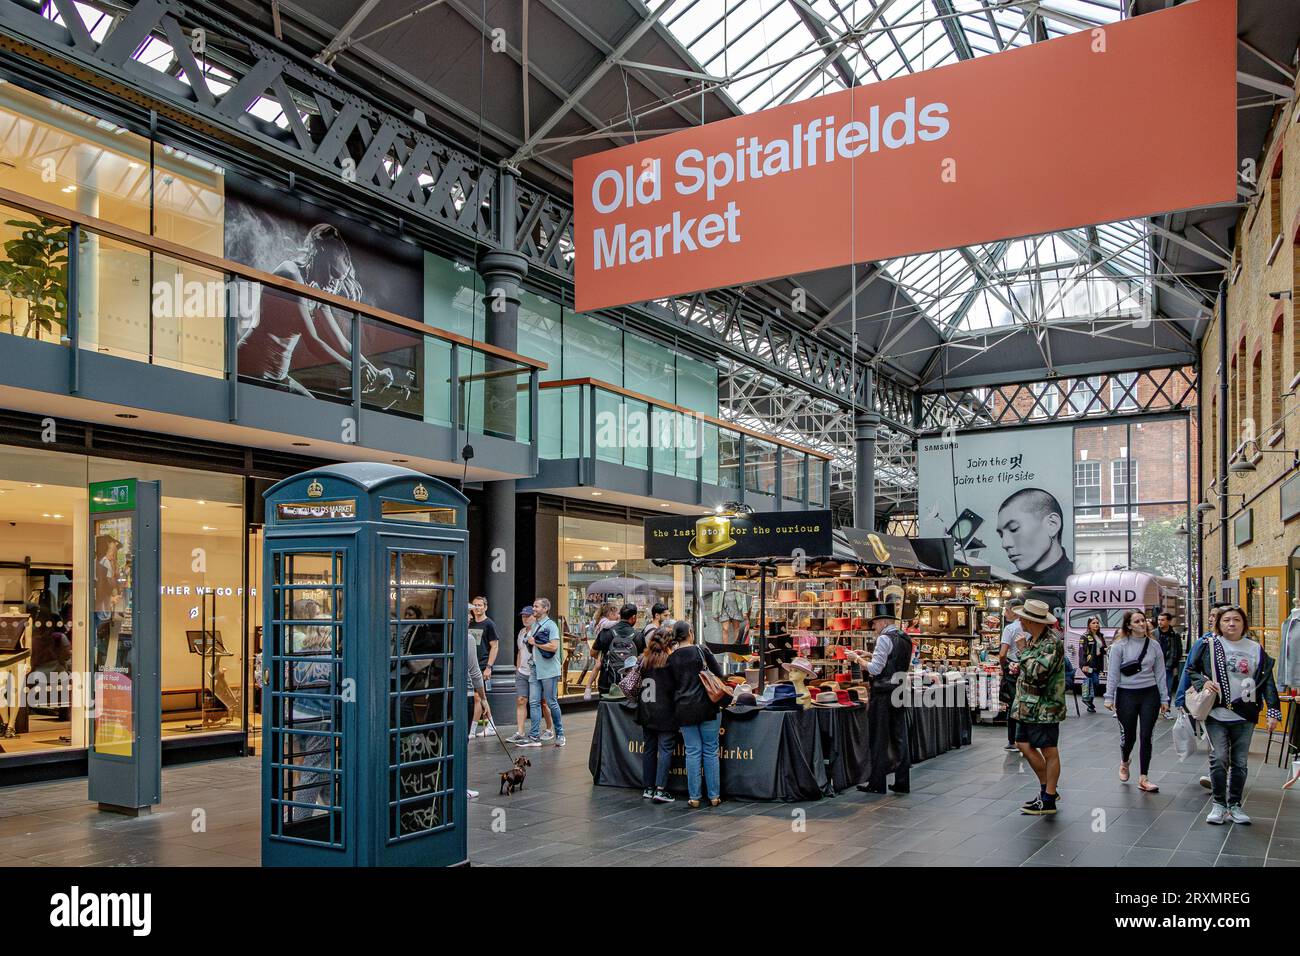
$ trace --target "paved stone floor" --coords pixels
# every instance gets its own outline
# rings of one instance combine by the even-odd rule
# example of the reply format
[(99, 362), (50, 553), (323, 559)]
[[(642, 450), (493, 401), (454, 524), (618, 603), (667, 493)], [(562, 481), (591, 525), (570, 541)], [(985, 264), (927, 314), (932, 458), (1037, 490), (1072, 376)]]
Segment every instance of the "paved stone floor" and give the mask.
[[(636, 792), (592, 787), (586, 765), (595, 713), (587, 711), (568, 716), (569, 746), (534, 750), (525, 791), (498, 797), (496, 776), (507, 761), (495, 739), (471, 742), (471, 783), (482, 795), (470, 803), (470, 856), (477, 865), (751, 865), (1300, 866), (1300, 790), (1280, 791), (1285, 772), (1253, 755), (1245, 805), (1254, 825), (1213, 827), (1204, 823), (1209, 794), (1196, 783), (1205, 763), (1201, 754), (1180, 765), (1171, 747), (1171, 722), (1159, 722), (1152, 777), (1163, 789), (1152, 796), (1117, 781), (1118, 726), (1105, 712), (1068, 719), (1062, 729), (1062, 812), (1052, 819), (1020, 816), (1017, 805), (1037, 791), (1034, 778), (1018, 755), (1004, 753), (1005, 733), (1001, 727), (975, 727), (973, 745), (916, 766), (911, 795), (870, 796), (852, 791), (830, 800), (796, 805), (728, 802), (718, 809), (688, 810), (683, 800), (669, 806), (651, 806)], [(249, 757), (165, 769), (163, 806), (149, 816), (133, 820), (99, 813), (87, 803), (84, 779), (0, 790), (0, 865), (257, 865), (260, 761)], [(200, 814), (206, 830), (194, 832)]]

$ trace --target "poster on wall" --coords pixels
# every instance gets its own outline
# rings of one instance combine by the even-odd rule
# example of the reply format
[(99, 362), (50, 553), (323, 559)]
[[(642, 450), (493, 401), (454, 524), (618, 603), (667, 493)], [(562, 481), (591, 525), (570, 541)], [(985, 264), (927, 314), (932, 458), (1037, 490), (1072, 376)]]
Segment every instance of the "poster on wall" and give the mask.
[[(224, 250), (226, 258), (324, 291), (411, 318), (420, 318), (423, 305), (422, 254), (419, 248), (316, 206), (228, 173), (226, 183)], [(254, 283), (240, 282), (228, 298), (239, 322), (238, 369), (242, 379), (307, 397), (351, 401), (352, 312)], [(424, 344), (419, 333), (365, 319), (361, 321), (362, 383), (364, 405), (414, 415), (423, 414)]]
[(1017, 431), (993, 431), (923, 437), (918, 441), (918, 493), (920, 535), (953, 537), (957, 562), (973, 558), (988, 562), (992, 569), (1019, 577), (1042, 592), (1033, 595), (1061, 607), (1060, 593), (1073, 569), (1073, 426)]

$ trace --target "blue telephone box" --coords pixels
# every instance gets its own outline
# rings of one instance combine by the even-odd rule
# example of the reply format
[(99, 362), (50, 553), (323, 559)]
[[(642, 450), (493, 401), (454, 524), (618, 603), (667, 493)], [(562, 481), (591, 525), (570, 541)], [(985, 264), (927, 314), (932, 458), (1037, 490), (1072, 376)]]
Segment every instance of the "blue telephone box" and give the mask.
[(466, 782), (467, 700), (466, 498), (447, 484), (409, 469), (381, 463), (347, 463), (323, 467), (283, 480), (267, 491), (264, 562), (262, 863), (268, 866), (445, 866), (467, 862)]

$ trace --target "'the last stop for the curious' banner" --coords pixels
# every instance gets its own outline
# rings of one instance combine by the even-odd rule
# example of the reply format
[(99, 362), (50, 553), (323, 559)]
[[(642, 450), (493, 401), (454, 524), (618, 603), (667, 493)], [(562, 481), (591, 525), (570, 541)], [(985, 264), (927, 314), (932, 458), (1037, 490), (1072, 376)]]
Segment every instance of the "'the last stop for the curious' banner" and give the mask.
[(1202, 0), (993, 55), (684, 130), (575, 160), (576, 306), (583, 311), (828, 268), (1230, 201), (1236, 196), (1236, 0)]

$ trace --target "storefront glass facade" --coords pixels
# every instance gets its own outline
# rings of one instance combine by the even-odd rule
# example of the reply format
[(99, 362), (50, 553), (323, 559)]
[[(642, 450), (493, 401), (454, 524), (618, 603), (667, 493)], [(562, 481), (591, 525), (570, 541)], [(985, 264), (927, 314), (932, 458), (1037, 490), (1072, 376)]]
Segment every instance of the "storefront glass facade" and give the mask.
[[(20, 636), (19, 657), (6, 670), (6, 687), (27, 690), (7, 696), (2, 717), (18, 736), (1, 739), (5, 755), (81, 748), (86, 745), (87, 718), (83, 676), (88, 672), (87, 581), (93, 561), (86, 488), (89, 482), (128, 478), (161, 481), (161, 666), (163, 738), (244, 729), (245, 522), (242, 478), (199, 471), (4, 446), (0, 460), (0, 601), (1, 632)], [(217, 657), (200, 655), (204, 633), (219, 636)]]

